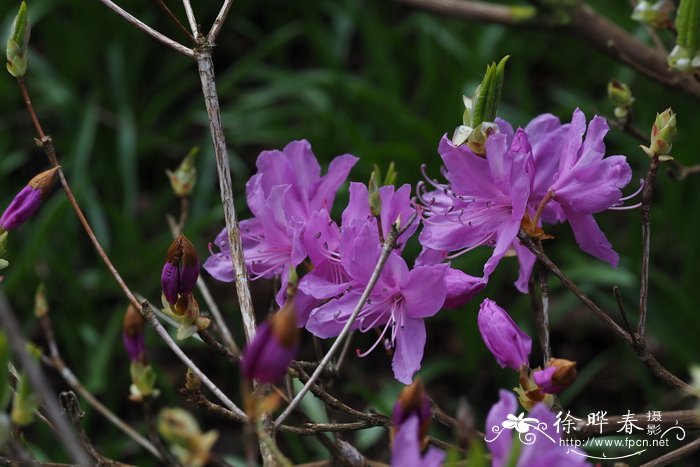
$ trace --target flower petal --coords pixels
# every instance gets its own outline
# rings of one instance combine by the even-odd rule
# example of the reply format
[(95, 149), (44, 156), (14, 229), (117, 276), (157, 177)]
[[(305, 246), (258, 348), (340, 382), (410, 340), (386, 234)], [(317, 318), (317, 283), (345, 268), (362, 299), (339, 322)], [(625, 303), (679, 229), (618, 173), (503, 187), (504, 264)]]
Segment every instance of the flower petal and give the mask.
[(499, 401), (492, 406), (487, 416), (484, 437), (487, 441), (486, 445), (492, 454), (492, 467), (501, 467), (505, 466), (509, 458), (512, 445), (513, 434), (505, 430), (497, 436), (499, 430), (503, 430), (501, 425), (518, 407), (516, 399), (513, 393), (505, 390), (499, 390)]
[(400, 285), (402, 295), (404, 299), (404, 308), (406, 315), (412, 318), (425, 318), (435, 315), (442, 307), (445, 301), (447, 290), (445, 277), (449, 266), (446, 264), (431, 266), (420, 266), (415, 268), (410, 271)]
[(425, 324), (422, 319), (415, 319), (406, 317), (404, 325), (399, 327), (396, 331), (396, 346), (392, 363), (392, 368), (396, 379), (405, 384), (409, 384), (413, 381), (413, 376), (420, 368), (425, 346), (426, 336)]
[(567, 219), (573, 231), (577, 243), (582, 250), (604, 261), (608, 262), (611, 266), (616, 267), (619, 261), (619, 256), (612, 248), (612, 246), (600, 228), (591, 214), (581, 214), (567, 211)]

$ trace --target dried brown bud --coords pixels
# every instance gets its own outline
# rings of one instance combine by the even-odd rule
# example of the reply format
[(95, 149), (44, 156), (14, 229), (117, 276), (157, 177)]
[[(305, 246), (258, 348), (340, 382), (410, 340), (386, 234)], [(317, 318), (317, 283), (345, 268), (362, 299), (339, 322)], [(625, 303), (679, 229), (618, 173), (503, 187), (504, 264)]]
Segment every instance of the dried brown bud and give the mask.
[(274, 315), (270, 319), (270, 325), (272, 330), (272, 334), (276, 337), (280, 345), (286, 348), (290, 348), (294, 347), (298, 344), (300, 335), (298, 326), (297, 326), (295, 305), (293, 300), (290, 300)]
[(41, 198), (46, 198), (53, 187), (55, 183), (57, 173), (60, 167), (57, 166), (40, 173), (31, 179), (28, 184), (32, 189), (41, 189)]
[(125, 313), (123, 323), (123, 330), (125, 334), (129, 336), (133, 336), (143, 334), (145, 326), (145, 321), (143, 317), (136, 307), (132, 304), (129, 304)]

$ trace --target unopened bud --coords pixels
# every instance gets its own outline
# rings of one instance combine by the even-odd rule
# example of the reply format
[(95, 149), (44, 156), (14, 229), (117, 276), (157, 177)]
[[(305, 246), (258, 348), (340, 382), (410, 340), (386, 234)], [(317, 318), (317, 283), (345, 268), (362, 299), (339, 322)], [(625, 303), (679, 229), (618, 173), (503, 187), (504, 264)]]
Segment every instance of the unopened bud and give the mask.
[(629, 109), (635, 101), (630, 89), (627, 85), (614, 79), (608, 83), (607, 89), (609, 98), (615, 106), (614, 112), (616, 117), (623, 118), (629, 114)]
[(679, 6), (675, 21), (675, 27), (677, 32), (676, 39), (676, 45), (668, 57), (668, 62), (669, 66), (672, 70), (684, 72), (691, 72), (700, 68), (700, 3), (696, 0), (681, 0)]
[(197, 172), (194, 164), (196, 155), (198, 152), (198, 148), (194, 147), (185, 157), (181, 163), (175, 171), (166, 170), (166, 174), (169, 178), (173, 190), (178, 197), (185, 197), (191, 194), (196, 184), (196, 178)]
[(282, 309), (265, 322), (259, 325), (254, 339), (248, 344), (243, 354), (241, 370), (245, 378), (249, 380), (255, 379), (261, 383), (277, 383), (285, 373), (290, 363), (297, 353), (299, 345), (299, 330), (297, 326), (294, 300), (286, 302)]
[(570, 386), (576, 379), (577, 375), (576, 366), (576, 362), (564, 359), (552, 358), (547, 362), (544, 370), (537, 370), (533, 371), (533, 380), (545, 393), (554, 394), (562, 391)]
[(123, 344), (131, 361), (133, 362), (137, 361), (145, 363), (145, 336), (144, 332), (145, 326), (145, 321), (143, 317), (136, 307), (129, 303), (123, 321)]
[(531, 351), (532, 341), (530, 337), (518, 327), (506, 311), (491, 300), (485, 299), (481, 304), (477, 319), (478, 328), (484, 342), (501, 367), (507, 367), (517, 370), (528, 365), (528, 358)]
[(185, 385), (186, 389), (193, 391), (199, 390), (201, 386), (201, 379), (188, 367), (186, 374)]
[(50, 192), (54, 185), (58, 167), (54, 167), (35, 176), (29, 182), (13, 199), (0, 218), (0, 229), (6, 231), (15, 229), (21, 225), (34, 215)]
[(188, 238), (181, 234), (178, 238), (174, 240), (168, 249), (166, 254), (166, 258), (161, 277), (161, 281), (163, 293), (167, 301), (172, 305), (176, 303), (179, 296), (190, 294), (196, 284), (199, 274), (200, 264), (198, 255), (194, 246)]
[(209, 459), (211, 450), (219, 435), (217, 431), (213, 430), (203, 434), (197, 422), (190, 413), (178, 408), (166, 408), (161, 411), (158, 418), (157, 428), (162, 437), (171, 444), (172, 450), (183, 465), (197, 467), (205, 465)]
[(45, 287), (43, 283), (38, 286), (35, 295), (35, 300), (34, 313), (37, 318), (41, 318), (47, 314), (49, 310), (48, 303), (45, 292)]
[(418, 440), (424, 440), (431, 422), (431, 406), (430, 401), (425, 391), (422, 381), (418, 378), (410, 385), (402, 389), (393, 408), (392, 417), (392, 429), (391, 434), (392, 438), (395, 433), (404, 422), (414, 415), (418, 417)]
[(7, 42), (6, 53), (6, 66), (8, 71), (14, 78), (22, 78), (26, 72), (28, 62), (27, 47), (30, 35), (30, 25), (27, 16), (27, 6), (25, 1), (22, 1), (18, 12), (14, 20), (11, 30), (11, 35)]
[(657, 115), (656, 119), (652, 127), (651, 136), (651, 144), (649, 147), (641, 146), (642, 148), (649, 157), (660, 156), (658, 160), (668, 160), (673, 158), (669, 156), (671, 150), (673, 141), (677, 132), (676, 121), (676, 115), (670, 108)]
[(151, 398), (159, 396), (160, 391), (155, 388), (156, 378), (155, 373), (150, 365), (144, 362), (138, 361), (132, 361), (130, 367), (130, 372), (132, 383), (130, 387), (130, 399), (133, 401), (143, 401), (144, 398)]
[(465, 105), (470, 112), (471, 120), (469, 126), (476, 129), (482, 122), (493, 122), (495, 119), (500, 98), (504, 77), (504, 73), (505, 65), (510, 56), (506, 56), (497, 64), (494, 62), (488, 66), (484, 78), (481, 83), (477, 88), (471, 103), (471, 109), (468, 108), (466, 100)]
[(664, 28), (670, 25), (670, 14), (674, 11), (675, 7), (674, 3), (669, 0), (659, 0), (655, 1), (647, 0), (641, 0), (636, 5), (631, 16), (633, 20), (646, 24), (655, 28)]
[(554, 400), (554, 396), (543, 391), (535, 382), (531, 374), (527, 371), (521, 371), (519, 378), (519, 386), (513, 389), (518, 395), (519, 402), (526, 410), (530, 410), (539, 403), (543, 403), (549, 407), (552, 407)]

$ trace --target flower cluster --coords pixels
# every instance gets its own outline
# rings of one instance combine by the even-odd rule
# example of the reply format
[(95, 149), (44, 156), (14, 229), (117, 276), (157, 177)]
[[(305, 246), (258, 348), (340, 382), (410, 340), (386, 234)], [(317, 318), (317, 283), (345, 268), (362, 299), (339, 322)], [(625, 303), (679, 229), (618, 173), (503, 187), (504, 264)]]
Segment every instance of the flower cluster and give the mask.
[[(536, 258), (516, 237), (522, 229), (535, 238), (547, 238), (541, 223), (569, 222), (581, 249), (615, 266), (619, 259), (592, 215), (623, 203), (621, 189), (630, 181), (631, 171), (624, 156), (605, 157), (603, 138), (608, 129), (605, 119), (595, 116), (587, 126), (585, 116), (577, 108), (570, 124), (563, 124), (553, 115), (541, 115), (517, 132), (503, 119), (488, 127), (483, 154), (474, 152), (468, 144), (457, 145), (444, 136), (438, 149), (446, 168), (447, 184), (429, 180), (435, 189), (430, 191), (419, 185), (420, 204), (411, 199), (411, 186), (378, 186), (376, 175), (369, 187), (361, 183), (349, 183), (349, 202), (338, 223), (330, 217), (336, 194), (358, 158), (350, 155), (336, 156), (324, 177), (308, 141), (293, 141), (281, 151), (263, 151), (257, 161), (257, 173), (246, 183), (247, 204), (255, 217), (241, 222), (245, 262), (252, 279), (280, 277), (282, 283), (276, 299), (280, 307), (293, 295), (297, 323), (319, 338), (337, 337), (351, 318), (379, 260), (385, 238), (394, 228), (400, 235), (368, 299), (350, 328), (364, 332), (377, 329), (378, 338), (367, 351), (356, 353), (363, 357), (381, 344), (393, 355), (392, 369), (397, 380), (409, 385), (420, 367), (426, 339), (425, 320), (444, 308), (459, 306), (483, 289), (499, 262), (509, 251), (516, 250), (522, 270), (515, 286), (524, 293)], [(517, 333), (507, 338), (484, 339), (495, 355), (505, 354), (499, 364), (516, 368), (526, 365), (531, 343), (527, 335)], [(217, 279), (232, 282), (235, 278), (225, 229), (214, 242), (218, 249), (204, 262), (204, 268)], [(483, 267), (483, 277), (474, 277), (451, 267), (447, 260), (484, 244), (493, 247), (493, 253)], [(506, 313), (489, 312), (495, 305), (485, 303), (479, 317), (479, 328), (491, 335), (515, 326)], [(421, 220), (425, 226), (418, 237), (423, 249), (412, 269), (400, 254), (406, 242), (417, 230)], [(294, 287), (294, 294), (288, 294), (288, 287)]]
[(515, 284), (519, 291), (526, 292), (535, 257), (516, 237), (522, 227), (533, 237), (547, 238), (541, 224), (568, 222), (581, 249), (615, 267), (619, 258), (592, 215), (619, 206), (623, 201), (621, 190), (631, 180), (631, 170), (624, 156), (605, 157), (604, 137), (609, 128), (605, 119), (596, 115), (587, 126), (584, 114), (576, 108), (570, 123), (562, 124), (554, 115), (544, 114), (534, 119), (525, 128), (514, 131), (508, 122), (497, 119), (498, 130), (487, 139), (485, 157), (475, 154), (465, 145), (456, 146), (445, 135), (438, 149), (446, 168), (447, 184), (428, 179), (435, 191), (423, 190), (421, 197), (424, 204), (424, 228), (419, 238), (426, 254), (433, 254), (437, 251), (450, 258), (483, 245), (494, 247), (493, 253), (482, 269), (486, 281), (503, 257), (510, 251), (516, 251), (520, 264), (520, 274)]
[[(406, 384), (410, 383), (421, 362), (426, 338), (424, 319), (434, 315), (446, 304), (455, 306), (472, 296), (485, 285), (482, 281), (450, 268), (448, 264), (438, 264), (443, 258), (433, 259), (426, 256), (411, 269), (401, 255), (404, 243), (418, 230), (418, 213), (411, 199), (410, 186), (378, 186), (375, 192), (362, 183), (350, 183), (349, 202), (342, 214), (340, 225), (330, 217), (336, 193), (358, 158), (350, 155), (337, 156), (331, 163), (326, 175), (321, 177), (321, 169), (307, 141), (294, 141), (280, 151), (264, 151), (257, 160), (257, 172), (246, 184), (248, 205), (255, 217), (241, 222), (246, 267), (252, 279), (281, 277), (281, 287), (277, 296), (280, 306), (285, 304), (290, 278), (297, 277), (297, 267), (303, 265), (294, 299), (297, 322), (319, 338), (336, 337), (348, 321), (370, 279), (380, 256), (383, 242), (392, 229), (400, 229), (401, 233), (372, 293), (351, 328), (365, 332), (379, 327), (381, 335), (363, 356), (381, 344), (393, 352), (394, 377)], [(235, 280), (226, 233), (222, 231), (213, 243), (220, 248), (205, 261), (204, 268), (215, 278), (226, 281)]]

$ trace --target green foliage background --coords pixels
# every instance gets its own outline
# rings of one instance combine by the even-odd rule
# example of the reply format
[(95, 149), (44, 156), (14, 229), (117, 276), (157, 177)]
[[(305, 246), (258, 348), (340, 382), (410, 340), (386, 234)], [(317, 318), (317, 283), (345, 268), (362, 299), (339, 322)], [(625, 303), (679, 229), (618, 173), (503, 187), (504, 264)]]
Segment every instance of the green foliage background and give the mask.
[[(461, 122), (461, 94), (472, 94), (488, 63), (510, 53), (500, 115), (522, 126), (541, 112), (552, 112), (567, 121), (577, 105), (590, 117), (595, 113), (612, 116), (605, 85), (612, 77), (629, 83), (637, 99), (635, 110), (640, 128), (649, 129), (656, 112), (672, 106), (678, 115), (679, 133), (673, 152), (682, 164), (696, 163), (696, 130), (700, 125), (697, 100), (648, 80), (556, 30), (513, 29), (435, 16), (391, 2), (373, 0), (333, 0), (302, 2), (237, 0), (217, 45), (214, 57), (239, 211), (247, 218), (243, 189), (259, 150), (281, 147), (292, 139), (309, 138), (319, 159), (326, 162), (345, 151), (362, 157), (350, 178), (366, 182), (373, 164), (397, 163), (401, 184), (420, 180), (420, 164), (426, 163), (430, 174), (438, 175), (437, 142)], [(170, 237), (163, 217), (178, 210), (163, 170), (174, 167), (192, 146), (200, 146), (199, 179), (186, 232), (206, 258), (207, 244), (223, 226), (213, 155), (195, 64), (149, 38), (94, 1), (30, 0), (30, 18), (33, 24), (28, 81), (35, 107), (56, 144), (65, 171), (100, 240), (131, 287), (155, 301), (159, 294), (159, 274)], [(119, 339), (125, 300), (93, 250), (61, 191), (56, 192), (32, 221), (10, 236), (8, 258), (11, 263), (2, 285), (29, 336), (43, 342), (32, 313), (34, 290), (44, 281), (64, 357), (84, 384), (109, 406), (135, 424), (142, 425), (138, 407), (128, 401), (128, 364)], [(652, 265), (649, 334), (650, 348), (668, 368), (686, 378), (688, 366), (698, 361), (697, 281), (699, 277), (700, 192), (695, 178), (678, 184), (661, 172), (653, 210)], [(580, 380), (562, 395), (562, 402), (576, 414), (605, 410), (612, 414), (684, 407), (670, 389), (661, 385), (640, 362), (555, 281), (551, 280), (554, 354), (579, 361)], [(528, 298), (511, 287), (518, 267), (513, 260), (504, 262), (486, 290), (460, 310), (445, 311), (429, 321), (429, 339), (421, 374), (434, 398), (451, 414), (460, 395), (469, 398), (480, 424), (500, 389), (517, 385), (514, 373), (499, 368), (485, 349), (476, 329), (476, 309), (485, 296), (497, 300), (528, 332), (534, 331)], [(629, 315), (636, 316), (640, 261), (640, 212), (610, 212), (596, 216), (622, 257), (616, 271), (579, 251), (567, 226), (553, 228), (556, 239), (546, 243), (551, 256), (597, 300), (616, 314), (611, 285), (620, 284)], [(13, 79), (7, 74), (0, 82), (0, 205), (6, 205), (17, 190), (48, 164), (31, 139), (35, 136)], [(365, 400), (387, 414), (400, 387), (391, 376), (389, 359), (377, 352), (366, 359), (352, 359), (334, 388), (362, 408)], [(87, 430), (103, 455), (142, 465), (152, 461), (85, 405)], [(183, 369), (153, 335), (148, 337), (149, 355), (158, 369), (163, 404), (181, 404), (176, 389), (183, 384)], [(188, 342), (185, 346), (223, 388), (236, 394), (237, 371), (210, 357), (204, 347)], [(609, 154), (628, 154), (636, 179), (642, 178), (648, 162), (635, 140), (613, 129), (606, 140)], [(152, 2), (130, 1), (122, 5), (156, 28), (182, 41), (187, 41)], [(202, 425), (221, 430), (220, 452), (240, 455), (240, 428), (198, 413)], [(297, 463), (327, 456), (315, 442), (283, 436), (283, 448)], [(645, 30), (630, 20), (628, 2), (589, 2), (627, 29), (644, 38)], [(243, 338), (232, 286), (210, 282), (240, 342)], [(39, 455), (58, 461), (63, 455), (47, 430), (39, 424), (27, 435)], [(356, 436), (355, 443), (374, 457), (387, 459), (385, 434), (369, 431)], [(255, 283), (256, 305), (260, 318), (269, 310), (270, 284)], [(489, 252), (480, 250), (455, 262), (475, 275)], [(218, 9), (218, 2), (194, 2), (201, 24), (210, 25)], [(0, 10), (4, 38), (18, 4), (4, 1)], [(363, 336), (355, 342), (365, 349), (373, 336)], [(169, 2), (174, 10), (185, 21), (179, 2)], [(436, 427), (436, 434), (448, 440), (452, 434)], [(343, 192), (336, 203), (338, 210), (347, 196)]]

